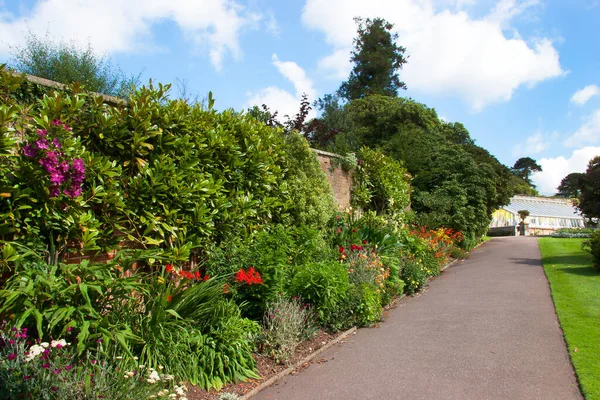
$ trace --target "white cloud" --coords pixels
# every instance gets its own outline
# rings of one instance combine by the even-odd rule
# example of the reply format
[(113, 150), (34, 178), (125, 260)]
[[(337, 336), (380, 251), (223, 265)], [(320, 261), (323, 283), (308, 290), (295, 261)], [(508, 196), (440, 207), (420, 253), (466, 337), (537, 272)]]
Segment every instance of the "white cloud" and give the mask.
[(52, 39), (70, 41), (75, 39), (85, 41), (89, 40), (93, 48), (100, 53), (125, 52), (133, 52), (154, 47), (152, 40), (152, 28), (154, 24), (170, 20), (177, 25), (186, 39), (192, 43), (196, 49), (208, 54), (214, 67), (220, 70), (225, 56), (229, 54), (236, 59), (240, 59), (239, 37), (243, 28), (254, 28), (262, 18), (261, 14), (254, 13), (232, 0), (150, 0), (140, 1), (105, 0), (99, 1), (64, 0), (40, 0), (23, 15), (16, 16), (0, 11), (0, 55), (7, 55), (10, 51), (10, 46), (23, 46), (28, 29), (38, 36), (43, 36), (47, 29)]
[(600, 87), (594, 84), (593, 85), (589, 85), (583, 88), (584, 89), (577, 90), (571, 98), (571, 102), (572, 102), (578, 105), (583, 105), (593, 97), (600, 94)]
[(536, 184), (539, 192), (544, 195), (552, 195), (556, 193), (556, 189), (564, 177), (571, 173), (578, 172), (585, 172), (588, 162), (596, 156), (600, 155), (600, 147), (592, 147), (591, 146), (575, 150), (568, 159), (563, 156), (552, 158), (543, 158), (537, 161), (542, 168), (542, 172), (537, 172), (533, 174), (532, 179), (533, 183)]
[(538, 131), (526, 138), (525, 142), (517, 144), (513, 149), (513, 157), (519, 157), (525, 155), (525, 154), (532, 155), (538, 154), (547, 149), (550, 145), (548, 138), (545, 138), (542, 132)]
[(597, 109), (588, 117), (582, 126), (565, 140), (564, 145), (568, 147), (577, 147), (586, 144), (595, 144), (600, 142), (600, 109)]
[[(267, 105), (272, 112), (278, 111), (278, 118), (281, 122), (287, 114), (290, 118), (298, 113), (300, 106), (301, 99), (303, 94), (307, 94), (308, 98), (311, 102), (316, 98), (317, 94), (312, 81), (301, 67), (294, 62), (288, 61), (280, 61), (276, 54), (272, 54), (272, 65), (277, 68), (280, 74), (293, 84), (295, 91), (293, 94), (286, 90), (273, 86), (268, 87), (261, 90), (257, 93), (249, 93), (250, 97), (246, 104), (246, 107), (251, 107), (255, 105), (261, 106), (263, 104)], [(312, 118), (316, 116), (316, 112), (312, 110), (308, 114), (308, 119)]]
[[(435, 10), (431, 1), (411, 0), (388, 1), (384, 0), (307, 0), (303, 11), (302, 20), (306, 26), (324, 33), (326, 42), (333, 46), (333, 53), (320, 61), (320, 67), (333, 71), (333, 76), (346, 78), (350, 67), (349, 56), (356, 31), (354, 17), (383, 17), (394, 24), (399, 37), (398, 43), (407, 48), (408, 62), (401, 73), (401, 78), (413, 90), (429, 93), (462, 97), (476, 112), (490, 104), (510, 100), (515, 90), (523, 85), (531, 86), (544, 80), (560, 76), (565, 73), (560, 65), (559, 55), (549, 38), (534, 38), (527, 41), (514, 34), (509, 38), (504, 31), (511, 20), (537, 2), (531, 1), (501, 0), (487, 16), (479, 19), (471, 18), (465, 11)], [(469, 4), (458, 1), (457, 5)]]

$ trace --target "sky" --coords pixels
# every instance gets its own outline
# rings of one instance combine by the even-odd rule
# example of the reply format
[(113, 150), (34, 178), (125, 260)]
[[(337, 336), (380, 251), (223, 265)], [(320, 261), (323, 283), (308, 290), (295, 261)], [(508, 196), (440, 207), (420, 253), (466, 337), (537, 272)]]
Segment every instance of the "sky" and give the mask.
[(393, 23), (399, 45), (404, 46), (409, 59), (399, 75), (409, 88), (402, 94), (435, 109), (445, 121), (463, 123), (477, 143), (510, 168), (519, 157), (531, 157), (541, 165), (543, 172), (534, 174), (533, 180), (541, 194), (552, 195), (563, 177), (572, 172), (584, 172), (589, 160), (600, 153), (600, 29), (600, 0), (197, 0), (0, 0), (0, 62), (9, 62), (16, 48), (23, 45), (28, 32), (57, 41), (73, 42), (83, 46), (90, 45), (100, 55), (108, 58), (128, 75), (141, 75), (141, 80), (167, 83), (184, 82), (188, 92), (203, 97), (212, 90), (218, 109), (232, 108), (238, 110), (265, 103), (282, 116), (296, 114), (303, 92), (311, 101), (336, 90), (351, 70), (350, 53), (356, 32), (354, 17), (372, 18), (381, 17)]

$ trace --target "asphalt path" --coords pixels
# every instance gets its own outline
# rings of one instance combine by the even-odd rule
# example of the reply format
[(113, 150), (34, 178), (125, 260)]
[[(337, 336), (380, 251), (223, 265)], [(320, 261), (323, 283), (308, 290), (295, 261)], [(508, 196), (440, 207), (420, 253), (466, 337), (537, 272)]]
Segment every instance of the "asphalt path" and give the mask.
[(287, 400), (304, 399), (369, 399), (442, 400), (489, 399), (515, 400), (528, 399), (553, 400), (582, 399), (551, 298), (548, 283), (541, 264), (537, 239), (528, 237), (495, 238), (473, 252), (470, 259), (456, 263), (431, 282), (421, 295), (403, 300), (396, 309), (390, 311), (386, 321), (375, 328), (361, 329), (354, 335), (320, 355), (310, 367), (257, 394), (253, 399)]

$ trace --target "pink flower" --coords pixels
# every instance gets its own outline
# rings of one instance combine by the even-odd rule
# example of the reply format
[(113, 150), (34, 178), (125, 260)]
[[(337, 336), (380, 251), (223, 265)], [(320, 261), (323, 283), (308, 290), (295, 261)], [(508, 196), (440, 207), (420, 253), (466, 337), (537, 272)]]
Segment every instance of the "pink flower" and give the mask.
[(10, 355), (9, 353), (8, 360), (10, 361), (14, 360), (17, 357), (15, 353), (11, 353)]

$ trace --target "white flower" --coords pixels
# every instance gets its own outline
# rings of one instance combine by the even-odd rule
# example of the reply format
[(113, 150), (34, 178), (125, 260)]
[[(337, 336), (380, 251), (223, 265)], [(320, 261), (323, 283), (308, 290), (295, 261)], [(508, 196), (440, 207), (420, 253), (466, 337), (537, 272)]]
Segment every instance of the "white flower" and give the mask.
[(44, 348), (44, 349), (49, 347), (49, 343), (47, 342), (44, 342), (40, 343), (40, 346)]
[(179, 395), (185, 395), (184, 388), (185, 387), (181, 387), (177, 386), (175, 388), (175, 392)]
[(135, 374), (135, 372), (131, 371), (130, 371), (125, 374), (129, 377), (133, 377)]
[(151, 384), (154, 384), (156, 381), (154, 379), (148, 378), (146, 381)]
[(164, 367), (161, 365), (160, 366), (159, 364), (158, 369), (162, 371)]
[(125, 379), (128, 379), (129, 377), (126, 373), (124, 376)]
[(170, 393), (169, 398), (173, 399), (177, 398), (177, 395), (175, 394), (171, 394)]
[(157, 396), (164, 396), (168, 394), (169, 392), (169, 390), (168, 389), (164, 389), (160, 391), (157, 394)]
[(156, 381), (160, 381), (160, 377), (156, 371), (155, 370), (151, 370), (151, 372), (148, 378), (153, 380)]
[(156, 397), (156, 395), (151, 395), (147, 398), (150, 399), (155, 399)]
[[(59, 341), (55, 340), (51, 341), (50, 346), (53, 348), (55, 348), (59, 346), (62, 347), (68, 346), (69, 344), (64, 339), (60, 339)], [(43, 347), (43, 342), (42, 345)]]
[(32, 345), (29, 350), (26, 359), (27, 362), (32, 360), (36, 358), (36, 357), (41, 354), (46, 350), (40, 345)]

